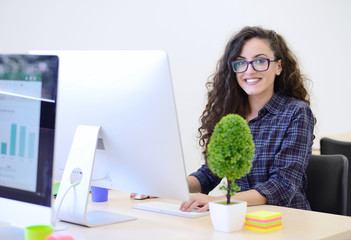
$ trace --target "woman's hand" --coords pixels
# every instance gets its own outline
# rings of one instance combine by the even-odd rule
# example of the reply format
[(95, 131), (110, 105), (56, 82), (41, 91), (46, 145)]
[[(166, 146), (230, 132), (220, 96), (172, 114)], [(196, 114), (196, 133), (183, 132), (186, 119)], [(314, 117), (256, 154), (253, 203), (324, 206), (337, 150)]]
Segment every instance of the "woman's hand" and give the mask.
[(180, 209), (180, 210), (185, 212), (189, 212), (196, 208), (197, 208), (197, 212), (203, 212), (208, 210), (209, 208), (209, 202), (214, 201), (220, 200), (226, 198), (223, 196), (210, 196), (205, 194), (199, 193), (198, 193), (190, 196), (189, 200), (182, 203)]
[(132, 193), (130, 194), (130, 198), (138, 200), (141, 200), (149, 198), (155, 198), (157, 197), (142, 194)]

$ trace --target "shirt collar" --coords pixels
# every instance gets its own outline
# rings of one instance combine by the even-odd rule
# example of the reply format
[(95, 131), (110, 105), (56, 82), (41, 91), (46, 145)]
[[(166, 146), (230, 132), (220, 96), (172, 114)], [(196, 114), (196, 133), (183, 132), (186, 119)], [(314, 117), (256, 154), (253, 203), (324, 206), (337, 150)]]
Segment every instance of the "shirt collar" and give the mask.
[(279, 113), (280, 111), (280, 110), (284, 104), (285, 100), (285, 98), (279, 92), (273, 95), (273, 96), (267, 104), (259, 111), (258, 116), (260, 116), (266, 113), (267, 110), (270, 113), (275, 115)]

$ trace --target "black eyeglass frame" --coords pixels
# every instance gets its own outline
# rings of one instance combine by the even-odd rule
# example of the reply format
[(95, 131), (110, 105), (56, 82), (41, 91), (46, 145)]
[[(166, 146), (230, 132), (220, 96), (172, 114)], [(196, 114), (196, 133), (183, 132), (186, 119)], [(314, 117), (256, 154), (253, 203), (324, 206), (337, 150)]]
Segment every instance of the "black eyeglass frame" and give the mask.
[[(255, 71), (259, 72), (263, 72), (268, 70), (270, 66), (270, 62), (275, 62), (281, 59), (276, 59), (262, 58), (258, 58), (260, 59), (256, 59), (251, 61), (240, 60), (236, 60), (231, 62), (232, 70), (233, 68), (234, 73), (242, 73), (247, 71), (249, 64), (251, 64), (251, 65)], [(254, 67), (253, 63), (259, 60), (266, 60), (268, 62), (267, 67), (265, 70), (258, 70)], [(246, 66), (245, 70), (241, 71), (236, 71), (234, 67), (234, 63), (236, 63), (237, 62), (243, 62), (247, 63)]]

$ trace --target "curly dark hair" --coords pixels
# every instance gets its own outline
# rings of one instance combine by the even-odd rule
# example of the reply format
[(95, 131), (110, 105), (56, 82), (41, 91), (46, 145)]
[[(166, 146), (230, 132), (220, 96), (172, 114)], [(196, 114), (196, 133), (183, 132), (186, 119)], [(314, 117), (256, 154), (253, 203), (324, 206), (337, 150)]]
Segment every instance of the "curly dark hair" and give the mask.
[(264, 29), (260, 27), (245, 27), (231, 38), (225, 48), (224, 54), (217, 64), (216, 72), (211, 76), (210, 81), (205, 84), (208, 90), (208, 102), (205, 109), (200, 117), (201, 125), (198, 129), (199, 133), (199, 145), (204, 148), (203, 153), (206, 159), (207, 145), (216, 124), (221, 118), (230, 113), (235, 113), (241, 115), (244, 119), (250, 110), (247, 93), (237, 83), (236, 74), (232, 71), (231, 62), (239, 56), (246, 41), (255, 38), (265, 40), (269, 43), (270, 47), (273, 52), (276, 59), (281, 59), (282, 63), (282, 71), (280, 75), (275, 77), (274, 86), (274, 92), (279, 92), (284, 95), (296, 98), (305, 102), (310, 106), (310, 98), (305, 86), (307, 79), (301, 73), (295, 55), (291, 52), (282, 36), (271, 30)]

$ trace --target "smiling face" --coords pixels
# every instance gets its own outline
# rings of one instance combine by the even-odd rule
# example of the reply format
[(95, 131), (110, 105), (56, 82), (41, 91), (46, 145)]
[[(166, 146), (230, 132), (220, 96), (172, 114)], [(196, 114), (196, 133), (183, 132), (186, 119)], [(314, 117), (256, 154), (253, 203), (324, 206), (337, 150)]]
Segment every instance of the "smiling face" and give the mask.
[[(270, 62), (270, 66), (266, 71), (260, 72), (254, 70), (250, 63), (246, 72), (240, 73), (236, 73), (236, 77), (238, 82), (240, 86), (248, 95), (249, 99), (253, 97), (257, 97), (265, 99), (270, 99), (274, 94), (274, 84), (275, 76), (280, 74), (282, 70), (281, 60), (274, 62)], [(239, 56), (236, 60), (241, 60), (250, 61), (263, 58), (274, 59), (275, 57), (273, 52), (270, 47), (269, 43), (265, 40), (260, 39), (256, 38), (253, 38), (247, 41), (246, 41)]]

